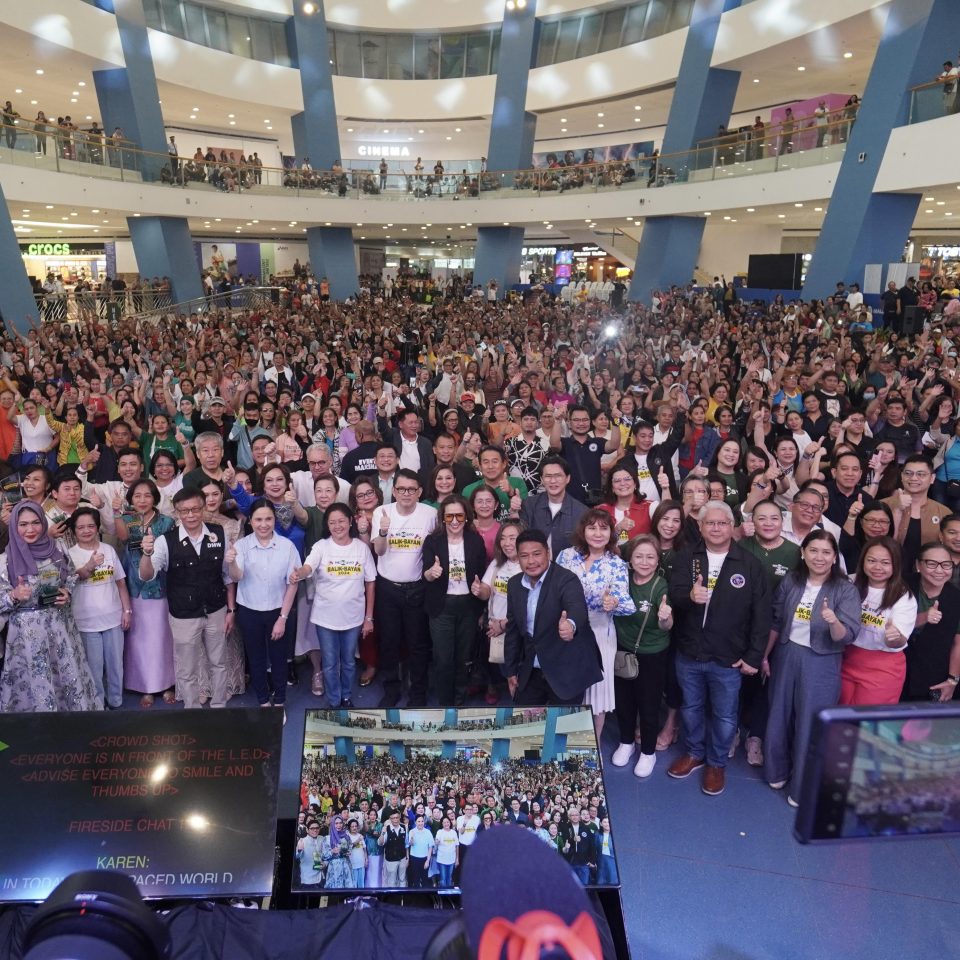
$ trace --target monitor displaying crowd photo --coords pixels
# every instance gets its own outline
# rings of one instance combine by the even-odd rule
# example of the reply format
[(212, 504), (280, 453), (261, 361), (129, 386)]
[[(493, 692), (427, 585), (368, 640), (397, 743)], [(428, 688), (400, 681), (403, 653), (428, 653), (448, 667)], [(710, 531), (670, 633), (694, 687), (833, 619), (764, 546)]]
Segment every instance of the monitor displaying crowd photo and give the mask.
[(588, 707), (553, 707), (525, 709), (481, 708), (387, 710), (306, 711), (301, 784), (295, 831), (292, 890), (296, 892), (421, 890), (436, 893), (457, 893), (461, 868), (475, 839), (485, 830), (522, 828), (532, 831), (566, 861), (584, 886), (618, 886), (619, 880), (592, 717)]

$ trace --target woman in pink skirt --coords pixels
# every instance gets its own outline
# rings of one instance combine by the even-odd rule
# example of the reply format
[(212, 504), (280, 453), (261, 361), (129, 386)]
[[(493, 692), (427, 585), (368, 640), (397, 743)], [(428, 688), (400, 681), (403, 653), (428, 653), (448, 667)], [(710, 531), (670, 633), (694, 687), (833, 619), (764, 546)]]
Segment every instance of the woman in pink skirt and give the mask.
[(916, 600), (901, 577), (901, 550), (899, 544), (890, 537), (878, 537), (867, 541), (860, 556), (854, 580), (861, 597), (861, 624), (856, 639), (844, 652), (841, 673), (841, 705), (885, 705), (899, 702), (906, 675), (905, 649), (916, 622), (918, 609)]

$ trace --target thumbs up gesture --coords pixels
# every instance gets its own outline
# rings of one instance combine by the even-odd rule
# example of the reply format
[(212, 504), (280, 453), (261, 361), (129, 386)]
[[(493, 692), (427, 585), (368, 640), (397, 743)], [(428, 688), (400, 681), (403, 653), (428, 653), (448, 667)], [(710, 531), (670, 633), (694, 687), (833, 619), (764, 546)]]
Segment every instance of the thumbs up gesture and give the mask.
[(141, 545), (142, 552), (147, 556), (152, 555), (155, 547), (155, 538), (153, 533), (148, 531), (144, 534)]
[(834, 611), (830, 607), (827, 598), (824, 598), (821, 614), (822, 618), (829, 626), (837, 623), (838, 619)]
[(435, 558), (433, 565), (428, 569), (424, 573), (425, 578), (432, 582), (437, 580), (442, 576), (443, 570), (438, 558)]
[(24, 577), (19, 576), (17, 586), (13, 589), (12, 594), (15, 600), (19, 602), (29, 600), (32, 594), (32, 587), (24, 581)]
[(904, 644), (904, 637), (889, 618), (884, 622), (884, 641), (887, 647), (895, 649), (902, 647)]
[(658, 621), (662, 624), (667, 622), (672, 618), (673, 612), (672, 608), (669, 603), (666, 594), (664, 594), (658, 608)]
[(96, 551), (92, 556), (90, 562), (91, 566), (91, 570), (94, 570), (102, 564), (104, 560), (104, 555), (102, 551)]
[(384, 537), (388, 536), (390, 525), (390, 516), (385, 512), (381, 515), (379, 527), (379, 536)]
[(609, 583), (605, 588), (602, 595), (601, 604), (604, 612), (611, 613), (615, 610), (618, 605), (618, 601), (616, 597), (611, 594)]
[(849, 509), (850, 516), (855, 517), (862, 513), (864, 508), (863, 497), (861, 493)]
[(669, 490), (669, 479), (665, 469), (661, 467), (657, 476), (657, 483), (661, 490)]
[(561, 640), (569, 642), (573, 639), (575, 631), (574, 623), (568, 619), (566, 610), (563, 610), (561, 616), (558, 626), (558, 633)]
[(113, 497), (111, 502), (112, 508), (115, 514), (121, 513), (123, 509), (123, 497), (118, 491)]
[(236, 473), (231, 461), (228, 461), (227, 466), (222, 473), (222, 480), (225, 486), (229, 489), (235, 486), (236, 478)]
[(934, 624), (941, 622), (943, 615), (939, 608), (939, 601), (937, 598), (927, 612), (927, 623)]
[(690, 595), (692, 602), (698, 604), (706, 604), (709, 599), (709, 592), (707, 588), (704, 584), (702, 574), (698, 574), (694, 582)]
[(227, 564), (232, 564), (236, 561), (237, 553), (235, 545), (231, 545), (227, 550), (225, 554), (224, 558)]
[(479, 576), (475, 576), (474, 580), (471, 585), (470, 590), (473, 596), (479, 597), (481, 593), (481, 589), (482, 585)]
[(511, 513), (519, 514), (522, 506), (522, 499), (520, 493), (515, 490), (512, 494), (509, 501), (510, 509)]

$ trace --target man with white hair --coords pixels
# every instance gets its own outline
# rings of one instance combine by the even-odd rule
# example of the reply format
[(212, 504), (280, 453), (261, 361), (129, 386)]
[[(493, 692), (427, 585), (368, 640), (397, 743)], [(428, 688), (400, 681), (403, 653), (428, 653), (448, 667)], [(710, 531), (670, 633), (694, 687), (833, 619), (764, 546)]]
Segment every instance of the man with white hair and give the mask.
[(674, 627), (677, 644), (676, 670), (683, 697), (684, 754), (666, 771), (672, 777), (681, 780), (705, 765), (701, 790), (712, 797), (723, 792), (728, 754), (737, 729), (741, 675), (755, 675), (760, 668), (771, 625), (771, 592), (768, 578), (760, 561), (733, 540), (734, 517), (730, 507), (722, 501), (709, 501), (698, 513), (702, 542), (677, 554), (670, 577), (669, 600), (674, 612)]

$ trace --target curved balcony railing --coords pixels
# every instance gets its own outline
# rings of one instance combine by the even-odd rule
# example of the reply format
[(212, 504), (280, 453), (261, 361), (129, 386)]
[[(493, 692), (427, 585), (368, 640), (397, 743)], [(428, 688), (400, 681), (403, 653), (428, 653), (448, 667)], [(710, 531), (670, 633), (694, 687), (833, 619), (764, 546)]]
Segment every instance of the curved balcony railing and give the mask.
[(740, 134), (707, 142), (690, 151), (582, 164), (504, 171), (434, 173), (401, 168), (380, 176), (377, 168), (318, 170), (305, 166), (282, 168), (254, 164), (243, 157), (222, 152), (217, 159), (178, 157), (140, 150), (128, 141), (106, 137), (100, 131), (56, 129), (49, 133), (37, 132), (31, 120), (1, 126), (0, 162), (106, 179), (167, 184), (174, 188), (225, 193), (395, 201), (440, 202), (444, 200), (502, 198), (510, 196), (551, 196), (569, 192), (588, 193), (668, 187), (677, 183), (698, 182), (781, 171), (841, 161), (854, 117), (817, 124), (814, 118), (798, 118), (793, 122), (767, 128), (763, 138), (742, 140)]

